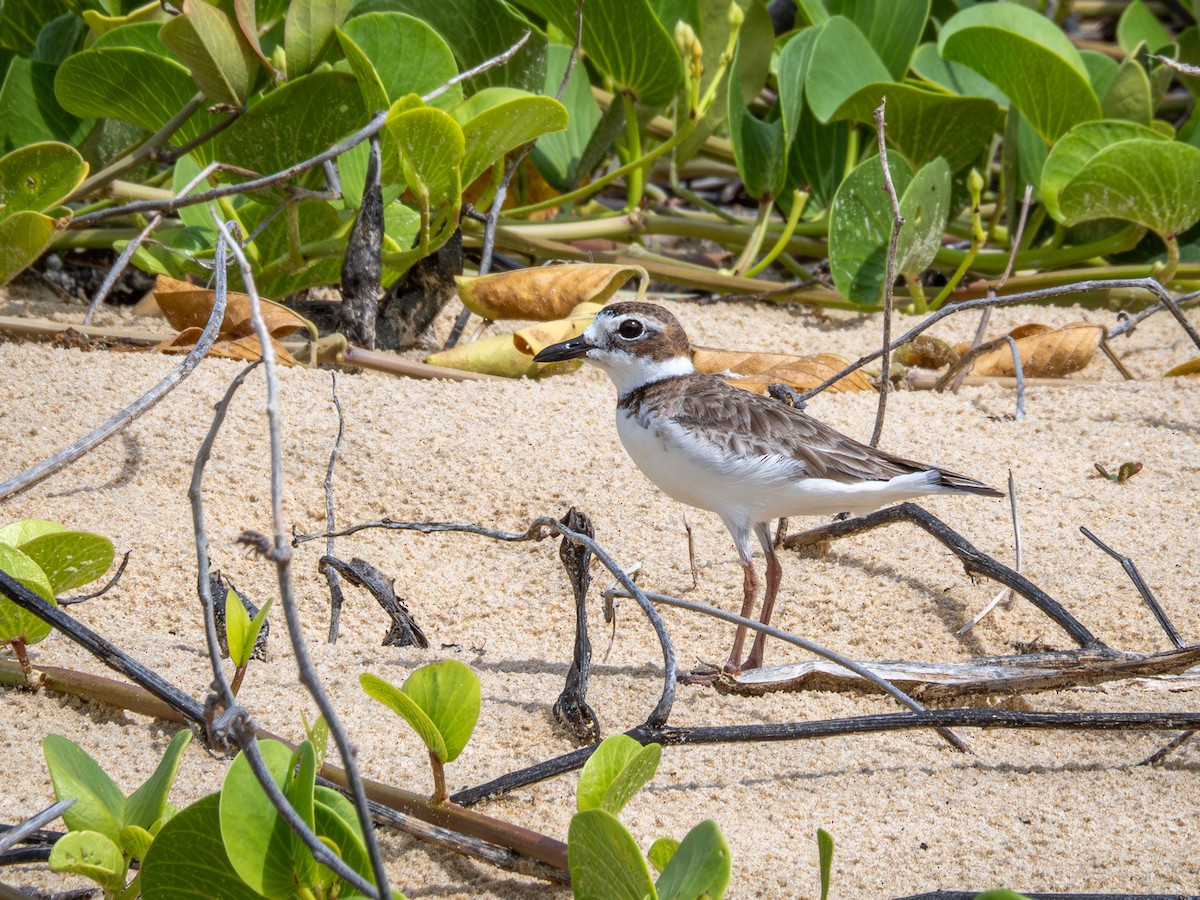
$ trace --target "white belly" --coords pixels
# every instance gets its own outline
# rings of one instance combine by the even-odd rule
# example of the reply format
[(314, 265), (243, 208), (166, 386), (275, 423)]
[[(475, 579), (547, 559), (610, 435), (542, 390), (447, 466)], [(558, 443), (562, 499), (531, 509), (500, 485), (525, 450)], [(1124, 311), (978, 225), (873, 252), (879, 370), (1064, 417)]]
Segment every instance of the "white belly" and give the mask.
[(934, 473), (920, 472), (896, 477), (888, 481), (841, 482), (824, 478), (795, 477), (795, 463), (789, 459), (765, 457), (754, 458), (730, 457), (710, 443), (701, 441), (668, 421), (653, 427), (644, 427), (622, 410), (617, 411), (617, 431), (627, 452), (644, 474), (670, 497), (689, 505), (719, 513), (724, 519), (763, 523), (781, 517), (865, 512), (941, 490)]

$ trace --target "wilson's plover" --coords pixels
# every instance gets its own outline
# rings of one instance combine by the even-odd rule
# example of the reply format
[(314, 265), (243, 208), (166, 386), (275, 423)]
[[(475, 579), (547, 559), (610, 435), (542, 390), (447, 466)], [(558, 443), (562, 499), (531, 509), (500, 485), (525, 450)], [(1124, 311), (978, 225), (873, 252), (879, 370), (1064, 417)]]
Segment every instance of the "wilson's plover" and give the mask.
[[(744, 572), (743, 617), (752, 616), (759, 582), (751, 562), (751, 531), (757, 535), (766, 556), (766, 585), (760, 621), (768, 625), (782, 574), (767, 524), (780, 517), (860, 513), (932, 493), (956, 493), (1000, 497), (1004, 494), (978, 481), (932, 465), (907, 460), (857, 442), (787, 404), (731, 386), (716, 376), (698, 373), (692, 363), (688, 338), (676, 318), (660, 305), (622, 301), (603, 308), (582, 335), (545, 348), (534, 359), (540, 363), (581, 358), (608, 373), (618, 393), (616, 424), (619, 437), (633, 461), (652, 482), (675, 500), (718, 514), (733, 538)], [(765, 635), (758, 633), (748, 658), (740, 660), (747, 627), (739, 625), (725, 670), (733, 673), (762, 666)]]

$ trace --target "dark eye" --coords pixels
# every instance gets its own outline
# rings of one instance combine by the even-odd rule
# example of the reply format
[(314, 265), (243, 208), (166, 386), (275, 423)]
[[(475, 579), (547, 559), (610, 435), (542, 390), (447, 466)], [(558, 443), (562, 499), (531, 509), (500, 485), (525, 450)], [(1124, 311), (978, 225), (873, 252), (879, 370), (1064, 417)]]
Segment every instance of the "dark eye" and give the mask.
[(632, 319), (627, 319), (621, 323), (618, 329), (618, 333), (622, 338), (630, 340), (640, 337), (644, 332), (644, 326), (638, 320)]

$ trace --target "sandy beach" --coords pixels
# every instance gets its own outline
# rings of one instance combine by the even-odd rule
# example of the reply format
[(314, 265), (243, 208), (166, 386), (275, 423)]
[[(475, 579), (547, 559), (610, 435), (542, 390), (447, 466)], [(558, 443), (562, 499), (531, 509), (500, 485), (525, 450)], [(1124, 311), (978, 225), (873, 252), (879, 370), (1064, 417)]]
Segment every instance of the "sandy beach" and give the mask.
[[(914, 731), (789, 743), (668, 748), (654, 779), (622, 816), (643, 848), (709, 817), (718, 821), (732, 849), (731, 898), (818, 896), (816, 828), (836, 838), (832, 897), (885, 899), (934, 889), (1186, 893), (1200, 891), (1200, 747), (1190, 742), (1157, 768), (1136, 765), (1174, 733), (965, 730), (973, 756), (955, 753), (932, 731)], [(1117, 563), (1082, 538), (1084, 524), (1136, 563), (1188, 644), (1200, 641), (1199, 381), (1161, 374), (1200, 354), (1169, 315), (1162, 313), (1113, 346), (1138, 380), (1126, 382), (1101, 354), (1067, 387), (1030, 387), (1025, 418), (1015, 422), (1013, 390), (993, 385), (964, 387), (958, 395), (908, 391), (892, 395), (881, 447), (1004, 486), (1011, 468), (1019, 497), (1025, 573), (1114, 648), (1151, 654), (1170, 645)], [(717, 516), (689, 509), (700, 584), (693, 590), (681, 506), (658, 491), (623, 453), (613, 425), (614, 390), (601, 372), (586, 370), (541, 381), (455, 383), (346, 372), (336, 377), (346, 430), (334, 484), (339, 525), (379, 519), (471, 522), (511, 532), (575, 506), (592, 517), (598, 541), (624, 566), (641, 563), (641, 586), (738, 610), (743, 570)], [(549, 714), (572, 658), (573, 604), (554, 541), (508, 545), (474, 536), (366, 532), (337, 541), (339, 557), (361, 556), (389, 575), (432, 645), (426, 650), (380, 646), (389, 623), (365, 591), (349, 588), (337, 645), (325, 643), (330, 598), (317, 566), (324, 542), (297, 547), (293, 572), (308, 647), (370, 778), (423, 792), (431, 787), (426, 755), (412, 731), (360, 692), (357, 676), (367, 670), (398, 684), (423, 663), (454, 657), (471, 666), (482, 681), (483, 706), (476, 734), (446, 774), (452, 792), (574, 748)], [(211, 682), (196, 591), (196, 557), (186, 492), (195, 453), (238, 363), (209, 359), (156, 408), (70, 468), (0, 505), (0, 524), (32, 516), (107, 535), (131, 562), (116, 589), (70, 612), (200, 701)], [(1070, 639), (1025, 600), (998, 609), (965, 636), (954, 632), (998, 592), (994, 583), (973, 583), (949, 551), (906, 525), (840, 541), (818, 556), (787, 553), (776, 624), (859, 660), (954, 662), (1011, 652), (1018, 641), (1068, 649)], [(157, 381), (177, 359), (149, 353), (88, 353), (2, 339), (0, 480), (21, 471), (89, 431)], [(80, 743), (129, 792), (152, 771), (176, 726), (49, 693), (0, 692), (0, 821), (12, 824), (54, 800), (40, 745), (53, 732)], [(214, 564), (259, 605), (275, 590), (275, 569), (234, 542), (241, 530), (271, 530), (264, 378), (256, 372), (237, 396), (208, 468), (205, 497)], [(710, 347), (858, 356), (878, 345), (879, 318), (749, 305), (671, 303), (693, 341)], [(632, 601), (620, 604), (611, 649), (598, 593), (612, 580), (598, 568), (589, 616), (597, 662), (588, 698), (608, 735), (640, 723), (658, 698), (663, 660), (652, 631)], [(313, 533), (324, 528), (323, 480), (337, 426), (328, 372), (294, 368), (280, 371), (286, 526)], [(569, 892), (380, 830), (393, 884), (412, 898), (567, 896)], [(881, 696), (809, 692), (744, 698), (681, 684), (670, 722), (678, 726), (786, 722), (894, 711), (897, 703)], [(972, 701), (1018, 710), (1195, 710), (1200, 680), (1184, 677), (1134, 680), (1013, 699)], [(239, 697), (264, 728), (297, 740), (316, 707), (299, 686), (282, 616), (273, 614), (268, 660), (252, 667)], [(481, 810), (565, 840), (578, 776), (571, 773), (484, 803)], [(922, 504), (988, 553), (1012, 564), (1012, 527), (1007, 500), (936, 496)], [(726, 658), (733, 627), (666, 609), (662, 612), (683, 668)], [(875, 419), (875, 395), (825, 393), (809, 403), (809, 413), (864, 441)], [(181, 807), (219, 788), (228, 763), (189, 746), (171, 800)], [(1028, 322), (1114, 324), (1116, 313), (1019, 307), (995, 311), (991, 335)], [(33, 662), (107, 674), (100, 663), (58, 634), (31, 649)], [(48, 891), (84, 885), (36, 865), (0, 869), (3, 883)], [(951, 341), (971, 339), (974, 314), (951, 318), (932, 332)], [(1126, 460), (1144, 465), (1125, 485), (1099, 478), (1093, 464), (1114, 470)], [(768, 641), (768, 665), (810, 658), (796, 648)], [(458, 308), (450, 308), (436, 326), (443, 335)]]

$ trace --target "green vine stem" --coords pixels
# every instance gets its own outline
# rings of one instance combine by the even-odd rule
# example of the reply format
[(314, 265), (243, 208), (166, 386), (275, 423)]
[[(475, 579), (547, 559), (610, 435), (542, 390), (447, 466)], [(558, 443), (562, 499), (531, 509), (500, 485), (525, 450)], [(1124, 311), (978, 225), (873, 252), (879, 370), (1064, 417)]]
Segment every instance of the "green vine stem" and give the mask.
[(747, 277), (755, 277), (763, 271), (783, 253), (795, 230), (803, 210), (809, 198), (809, 193), (797, 189), (793, 191), (792, 208), (783, 231), (773, 246), (763, 258), (746, 272)]
[[(626, 150), (630, 159), (634, 161), (647, 159), (643, 153), (641, 135), (638, 123), (636, 103), (628, 92), (622, 92), (621, 99), (625, 117), (625, 132)], [(626, 211), (631, 212), (640, 206), (645, 192), (645, 162), (632, 168), (626, 179)]]
[(762, 244), (774, 205), (774, 198), (769, 194), (760, 199), (756, 220), (739, 257), (731, 271), (734, 276), (741, 276), (751, 266)]
[(1166, 261), (1160, 268), (1156, 266), (1155, 277), (1164, 284), (1174, 277), (1180, 265), (1180, 250), (1176, 235), (1160, 235), (1166, 247)]

